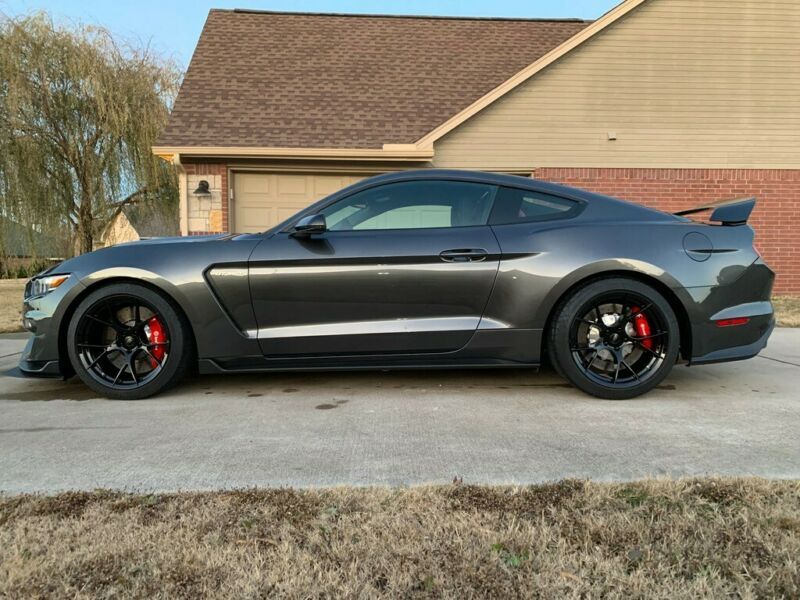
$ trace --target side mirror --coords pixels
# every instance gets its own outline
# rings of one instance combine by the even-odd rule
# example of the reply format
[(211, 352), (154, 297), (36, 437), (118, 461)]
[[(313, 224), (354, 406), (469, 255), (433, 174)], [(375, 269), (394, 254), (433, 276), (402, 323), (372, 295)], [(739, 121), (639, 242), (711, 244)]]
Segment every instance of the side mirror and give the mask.
[(322, 233), (327, 230), (326, 217), (321, 214), (315, 214), (304, 217), (297, 222), (293, 228), (292, 235), (297, 236), (309, 236), (316, 233)]

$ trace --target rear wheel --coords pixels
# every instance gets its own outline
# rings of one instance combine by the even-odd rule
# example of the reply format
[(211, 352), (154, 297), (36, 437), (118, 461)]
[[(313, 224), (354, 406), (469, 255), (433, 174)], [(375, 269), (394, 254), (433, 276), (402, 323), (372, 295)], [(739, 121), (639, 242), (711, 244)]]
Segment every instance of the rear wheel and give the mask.
[(550, 330), (549, 349), (550, 358), (557, 368), (573, 385), (594, 396), (609, 399), (628, 399), (644, 394), (659, 384), (670, 372), (677, 359), (680, 343), (678, 322), (668, 301), (654, 288), (638, 281), (625, 278), (609, 278), (594, 281), (572, 293), (558, 308)]
[(141, 399), (162, 392), (178, 382), (185, 374), (190, 364), (191, 350), (188, 325), (168, 300), (149, 288), (134, 284), (112, 284), (89, 294), (78, 306), (70, 322), (67, 335), (68, 354), (75, 372), (89, 387), (108, 398), (119, 399)]

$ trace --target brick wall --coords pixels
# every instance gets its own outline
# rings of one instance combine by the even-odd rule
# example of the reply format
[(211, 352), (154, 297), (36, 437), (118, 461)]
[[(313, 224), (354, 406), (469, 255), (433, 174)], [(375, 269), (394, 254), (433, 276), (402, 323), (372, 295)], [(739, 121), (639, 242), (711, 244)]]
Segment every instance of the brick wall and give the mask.
[(758, 197), (758, 203), (750, 222), (756, 231), (756, 244), (764, 259), (777, 274), (775, 293), (800, 294), (800, 170), (686, 169), (582, 168), (537, 168), (533, 174), (536, 178), (565, 184), (629, 200), (670, 212), (720, 200), (751, 196)]
[[(226, 164), (207, 162), (183, 163), (187, 178), (187, 198), (189, 235), (199, 235), (211, 233), (229, 232), (228, 170)], [(192, 192), (196, 189), (200, 180), (207, 180), (210, 185), (211, 197), (195, 197)]]

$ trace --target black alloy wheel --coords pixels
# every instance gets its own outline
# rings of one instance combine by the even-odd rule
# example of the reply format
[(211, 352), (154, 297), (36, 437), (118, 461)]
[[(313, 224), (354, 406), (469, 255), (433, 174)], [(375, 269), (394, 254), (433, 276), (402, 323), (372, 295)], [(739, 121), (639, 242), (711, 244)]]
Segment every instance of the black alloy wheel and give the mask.
[(183, 319), (166, 299), (151, 289), (133, 284), (117, 284), (102, 288), (91, 294), (79, 305), (71, 321), (68, 334), (70, 360), (78, 376), (93, 389), (110, 398), (127, 399), (144, 398), (164, 390), (178, 381), (186, 371), (189, 361), (188, 328)]
[[(144, 386), (158, 376), (169, 358), (170, 335), (162, 316), (158, 315), (154, 308), (139, 297), (116, 295), (101, 299), (93, 305), (81, 316), (75, 340), (76, 352), (85, 371), (98, 382), (113, 389), (126, 390)], [(158, 336), (154, 332), (164, 332)]]
[[(664, 317), (655, 305), (647, 299), (631, 293), (616, 293), (612, 292), (591, 302), (581, 310), (574, 320), (570, 331), (570, 344), (574, 362), (585, 376), (602, 384), (624, 387), (644, 382), (656, 372), (665, 359), (669, 336)], [(643, 328), (647, 331), (637, 331)]]
[(679, 327), (673, 310), (661, 294), (650, 286), (634, 280), (616, 278), (598, 280), (572, 294), (559, 308), (551, 329), (550, 346), (551, 360), (558, 363), (559, 371), (577, 387), (595, 396), (611, 399), (627, 399), (645, 393), (660, 383), (669, 372), (677, 359), (679, 347)]

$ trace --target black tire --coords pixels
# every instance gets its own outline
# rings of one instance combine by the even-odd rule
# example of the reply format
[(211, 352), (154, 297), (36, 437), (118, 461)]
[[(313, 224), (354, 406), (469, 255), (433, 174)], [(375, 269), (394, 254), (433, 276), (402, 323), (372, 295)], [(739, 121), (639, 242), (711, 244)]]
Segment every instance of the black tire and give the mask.
[[(646, 393), (661, 383), (677, 361), (680, 345), (679, 323), (670, 304), (656, 289), (639, 281), (623, 277), (595, 279), (574, 291), (556, 307), (548, 336), (548, 355), (556, 370), (577, 388), (595, 397), (614, 400), (630, 399)], [(640, 335), (636, 330), (643, 316), (648, 335)]]
[[(70, 321), (67, 333), (67, 348), (70, 361), (76, 373), (85, 384), (103, 396), (112, 399), (130, 400), (143, 399), (165, 391), (178, 383), (192, 366), (193, 348), (190, 328), (186, 320), (167, 298), (148, 287), (131, 283), (119, 283), (105, 286), (91, 293), (79, 303)], [(152, 317), (157, 317), (159, 324), (163, 324), (163, 339), (156, 345), (148, 334)], [(126, 322), (120, 319), (120, 314), (131, 317)], [(118, 375), (111, 381), (115, 371)]]

